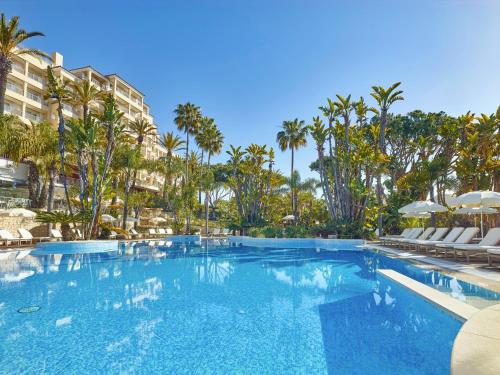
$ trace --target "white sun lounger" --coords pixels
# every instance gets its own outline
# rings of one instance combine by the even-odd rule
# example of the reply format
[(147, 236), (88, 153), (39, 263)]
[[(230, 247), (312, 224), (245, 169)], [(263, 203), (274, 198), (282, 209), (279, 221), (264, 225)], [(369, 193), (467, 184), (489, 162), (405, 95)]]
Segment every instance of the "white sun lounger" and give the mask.
[(129, 231), (130, 236), (133, 238), (141, 238), (142, 235), (139, 233), (133, 228), (132, 227)]
[(437, 228), (430, 238), (427, 240), (415, 239), (411, 239), (406, 241), (410, 249), (413, 247), (418, 250), (420, 244), (424, 244), (429, 242), (433, 242), (440, 241), (445, 235), (448, 231), (448, 228)]
[(16, 244), (20, 245), (24, 242), (25, 243), (31, 243), (31, 240), (23, 239), (24, 238), (14, 236), (12, 233), (5, 229), (0, 229), (0, 238), (5, 244), (7, 247), (9, 244)]
[(419, 250), (423, 248), (424, 249), (425, 249), (427, 253), (430, 249), (434, 248), (435, 245), (439, 244), (448, 243), (452, 243), (458, 239), (458, 238), (463, 232), (465, 228), (463, 227), (455, 227), (451, 229), (451, 230), (442, 240), (438, 240), (418, 241), (417, 244), (417, 249)]
[(395, 245), (396, 245), (401, 241), (407, 240), (410, 239), (415, 239), (422, 234), (423, 230), (422, 228), (412, 228), (407, 234), (405, 237), (397, 238), (385, 238), (384, 240), (384, 244)]
[(409, 248), (409, 241), (416, 240), (414, 239), (421, 240), (427, 240), (431, 234), (435, 231), (435, 227), (427, 227), (417, 238), (401, 239), (397, 241), (397, 242), (400, 247), (405, 248)]
[(22, 239), (29, 240), (31, 244), (34, 241), (42, 242), (43, 241), (49, 241), (50, 239), (50, 237), (34, 237), (31, 233), (31, 232), (26, 229), (22, 228), (19, 228), (18, 231)]
[(165, 236), (166, 234), (166, 232), (164, 228), (159, 228), (158, 230), (158, 234), (161, 236)]
[(496, 246), (492, 247), (488, 247), (486, 251), (487, 251), (488, 262), (489, 266), (492, 266), (493, 264), (493, 258), (498, 257), (500, 257), (500, 246)]
[(378, 239), (382, 241), (382, 245), (383, 244), (385, 240), (390, 240), (396, 238), (407, 238), (407, 236), (416, 228), (406, 228), (398, 235), (388, 235), (380, 237)]
[(155, 228), (149, 228), (148, 231), (149, 235), (153, 238), (157, 237), (158, 233), (156, 232)]
[(166, 234), (169, 235), (173, 235), (174, 233), (172, 229), (173, 228), (166, 228)]
[(471, 242), (477, 234), (479, 232), (479, 228), (475, 227), (470, 227), (465, 229), (462, 233), (455, 241), (451, 242), (446, 242), (444, 241), (441, 243), (433, 245), (433, 247), (436, 252), (440, 251), (444, 251), (445, 258), (449, 250), (453, 250), (453, 247), (458, 244), (467, 244)]
[(56, 229), (52, 229), (51, 232), (51, 237), (55, 239), (57, 240), (55, 241), (59, 241), (63, 240), (63, 237), (60, 231), (61, 230)]
[(491, 228), (483, 239), (477, 244), (462, 244), (453, 246), (455, 259), (459, 253), (466, 256), (467, 263), (469, 262), (471, 256), (480, 255), (486, 255), (488, 249), (499, 244), (500, 242), (500, 227), (495, 228)]

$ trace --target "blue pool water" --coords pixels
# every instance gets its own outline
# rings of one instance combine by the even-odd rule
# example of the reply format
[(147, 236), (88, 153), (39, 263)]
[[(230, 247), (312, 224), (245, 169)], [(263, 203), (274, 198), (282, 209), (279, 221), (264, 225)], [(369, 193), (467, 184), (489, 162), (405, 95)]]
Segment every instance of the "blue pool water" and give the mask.
[[(391, 268), (444, 290), (457, 288), (450, 279), (436, 273), (427, 273), (407, 263), (370, 252), (263, 249), (215, 244), (152, 246), (146, 243), (123, 244), (118, 251), (103, 253), (52, 255), (32, 255), (27, 251), (0, 254), (0, 374), (374, 374), (448, 374), (452, 343), (462, 323), (403, 288), (377, 274), (376, 268)], [(458, 282), (461, 296), (476, 295), (492, 300), (500, 297), (489, 291)], [(36, 311), (20, 314), (19, 309), (29, 307)]]

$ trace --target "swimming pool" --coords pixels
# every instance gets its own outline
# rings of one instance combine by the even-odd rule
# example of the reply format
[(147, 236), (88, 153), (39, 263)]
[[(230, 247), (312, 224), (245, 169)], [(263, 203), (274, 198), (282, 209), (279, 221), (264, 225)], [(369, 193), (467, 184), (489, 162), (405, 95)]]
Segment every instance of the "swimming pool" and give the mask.
[[(100, 253), (32, 256), (28, 251), (1, 254), (0, 269), (0, 374), (157, 374), (226, 374), (230, 373), (253, 374), (448, 374), (452, 341), (463, 323), (375, 272), (377, 268), (391, 268), (430, 284), (439, 280), (445, 290), (451, 281), (436, 272), (433, 277), (410, 264), (367, 251), (318, 251), (314, 249), (266, 249), (207, 242), (200, 244), (151, 245), (147, 243), (121, 244), (119, 251)], [(499, 295), (459, 282), (462, 296), (483, 294), (486, 299), (495, 300)]]

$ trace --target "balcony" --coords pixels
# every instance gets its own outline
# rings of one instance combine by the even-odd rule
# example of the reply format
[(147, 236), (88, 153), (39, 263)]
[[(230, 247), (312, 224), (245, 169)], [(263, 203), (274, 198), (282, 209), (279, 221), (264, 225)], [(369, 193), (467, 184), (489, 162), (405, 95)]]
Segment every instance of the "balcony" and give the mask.
[(25, 74), (25, 69), (24, 65), (16, 62), (13, 62), (12, 66), (12, 70), (19, 73), (23, 75)]
[(5, 102), (5, 106), (4, 107), (5, 111), (10, 113), (11, 114), (19, 116), (22, 116), (22, 111), (21, 107), (11, 103), (7, 102)]
[(11, 81), (8, 80), (7, 83), (7, 89), (11, 91), (19, 94), (22, 95), (24, 94), (23, 89), (22, 87), (16, 84)]
[(39, 75), (30, 71), (29, 70), (28, 77), (30, 78), (42, 84), (42, 85), (45, 84), (45, 81), (42, 76)]
[(31, 91), (28, 91), (26, 96), (30, 99), (41, 104), (42, 104), (42, 97), (38, 94)]
[(42, 117), (41, 114), (38, 113), (30, 110), (26, 110), (26, 112), (25, 117), (29, 119), (31, 121), (36, 122), (40, 122), (42, 121)]
[(116, 88), (116, 92), (120, 94), (122, 96), (128, 99), (129, 99), (129, 93), (118, 87)]

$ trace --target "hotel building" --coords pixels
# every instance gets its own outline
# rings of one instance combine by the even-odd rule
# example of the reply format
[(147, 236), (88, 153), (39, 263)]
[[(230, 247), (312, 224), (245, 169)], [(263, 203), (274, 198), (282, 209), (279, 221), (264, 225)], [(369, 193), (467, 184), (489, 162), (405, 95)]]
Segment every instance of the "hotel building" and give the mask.
[[(112, 94), (116, 100), (120, 111), (124, 112), (124, 120), (126, 124), (138, 119), (143, 119), (154, 125), (154, 120), (150, 112), (150, 107), (144, 102), (144, 94), (128, 82), (118, 74), (102, 74), (91, 66), (86, 66), (74, 69), (64, 68), (62, 55), (56, 52), (52, 56), (51, 62), (45, 59), (26, 55), (14, 57), (12, 71), (8, 76), (5, 100), (5, 112), (19, 116), (23, 122), (33, 122), (48, 121), (57, 124), (58, 118), (56, 104), (49, 103), (43, 99), (43, 94), (47, 87), (47, 65), (52, 66), (54, 74), (68, 82), (75, 82), (81, 79), (88, 80), (101, 90)], [(163, 185), (163, 177), (157, 174), (142, 172), (138, 173), (136, 188), (147, 190), (158, 194)], [(159, 137), (157, 131), (152, 135), (145, 137), (142, 148), (145, 159), (156, 159), (166, 155), (166, 150), (158, 144)], [(14, 165), (3, 159), (0, 163), (0, 180), (7, 181), (13, 178), (18, 181), (18, 177), (9, 177), (9, 172), (13, 171)], [(63, 106), (63, 114), (66, 119), (81, 118), (81, 109), (66, 103)], [(97, 112), (101, 104), (95, 102), (91, 108)], [(13, 173), (18, 176), (20, 172)]]

